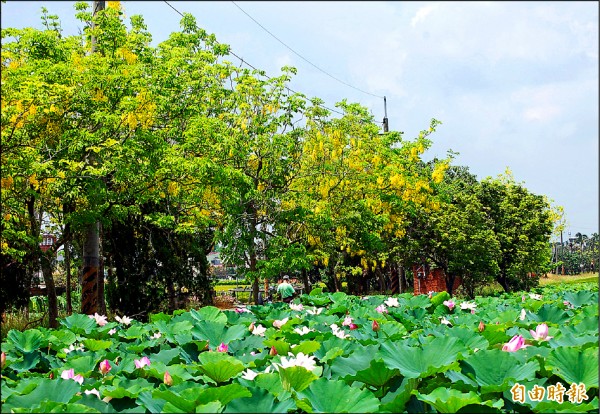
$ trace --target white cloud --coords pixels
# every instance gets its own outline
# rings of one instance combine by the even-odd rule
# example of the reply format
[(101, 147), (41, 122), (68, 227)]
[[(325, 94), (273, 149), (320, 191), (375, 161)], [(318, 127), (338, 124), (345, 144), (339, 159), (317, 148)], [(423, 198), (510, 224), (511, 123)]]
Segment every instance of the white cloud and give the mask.
[(430, 14), (437, 8), (437, 4), (431, 4), (433, 5), (428, 5), (418, 9), (414, 17), (412, 18), (410, 23), (413, 28), (418, 24), (426, 19), (426, 17)]

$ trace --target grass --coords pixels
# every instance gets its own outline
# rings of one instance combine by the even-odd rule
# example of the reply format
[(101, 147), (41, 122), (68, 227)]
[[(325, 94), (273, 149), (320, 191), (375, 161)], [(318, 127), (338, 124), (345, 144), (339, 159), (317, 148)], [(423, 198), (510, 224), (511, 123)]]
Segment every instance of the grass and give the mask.
[(598, 282), (599, 278), (599, 274), (590, 272), (577, 275), (567, 275), (547, 274), (548, 278), (543, 276), (539, 278), (541, 286), (551, 285), (566, 284), (583, 283), (590, 282)]

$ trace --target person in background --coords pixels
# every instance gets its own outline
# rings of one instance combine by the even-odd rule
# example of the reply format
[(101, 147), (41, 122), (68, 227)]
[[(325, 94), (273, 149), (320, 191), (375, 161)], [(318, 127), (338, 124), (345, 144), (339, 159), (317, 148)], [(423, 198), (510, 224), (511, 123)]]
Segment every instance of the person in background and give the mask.
[(295, 295), (295, 290), (293, 286), (289, 282), (289, 278), (288, 274), (283, 276), (283, 281), (279, 284), (277, 288), (277, 292), (281, 297), (282, 301), (286, 303), (290, 303)]

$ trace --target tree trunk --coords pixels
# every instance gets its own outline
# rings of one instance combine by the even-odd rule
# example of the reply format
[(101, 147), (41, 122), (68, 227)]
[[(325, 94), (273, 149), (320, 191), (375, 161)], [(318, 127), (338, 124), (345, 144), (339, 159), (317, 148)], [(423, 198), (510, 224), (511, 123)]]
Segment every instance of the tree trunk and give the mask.
[(66, 279), (66, 294), (67, 314), (70, 315), (72, 314), (72, 309), (71, 286), (71, 265), (70, 246), (70, 242), (66, 241), (64, 247), (65, 257)]
[(400, 293), (404, 293), (407, 287), (406, 280), (405, 270), (404, 266), (399, 266), (398, 272), (399, 284), (399, 289)]
[(385, 294), (386, 290), (387, 290), (387, 286), (384, 274), (382, 270), (383, 269), (377, 268), (376, 272), (377, 272), (379, 280), (380, 290), (381, 290), (381, 294)]
[(41, 259), (43, 277), (45, 282), (48, 302), (49, 328), (58, 328), (58, 309), (57, 298), (53, 275), (53, 258), (49, 254), (43, 253)]
[(445, 275), (445, 279), (447, 291), (452, 297), (453, 292), (454, 284), (456, 277), (455, 275), (446, 273), (446, 271), (444, 271)]
[(303, 269), (301, 275), (303, 281), (304, 287), (304, 292), (308, 294), (309, 292), (310, 294), (310, 286), (309, 282), (308, 273), (306, 269)]
[(91, 315), (98, 312), (98, 276), (99, 254), (98, 225), (98, 221), (88, 226), (83, 248), (83, 265), (81, 303), (81, 313)]
[(507, 280), (507, 278), (504, 274), (500, 274), (497, 279), (497, 281), (507, 293), (510, 291)]
[(103, 315), (106, 315), (106, 305), (104, 297), (104, 264), (103, 249), (102, 224), (99, 224), (99, 237), (98, 235), (99, 243), (98, 242), (99, 250), (99, 261), (97, 281), (98, 287), (98, 312)]

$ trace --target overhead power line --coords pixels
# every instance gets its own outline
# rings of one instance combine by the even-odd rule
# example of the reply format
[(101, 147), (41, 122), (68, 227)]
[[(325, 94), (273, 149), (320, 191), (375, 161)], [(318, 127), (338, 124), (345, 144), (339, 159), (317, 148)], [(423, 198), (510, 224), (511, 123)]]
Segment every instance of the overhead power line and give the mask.
[[(258, 69), (248, 62), (244, 60), (244, 59), (233, 52), (230, 47), (229, 52), (229, 53), (240, 60), (243, 64), (245, 64), (251, 68), (256, 71), (260, 71)], [(316, 106), (319, 106), (332, 112), (343, 116), (345, 114), (344, 113), (334, 109), (328, 107), (324, 105), (319, 104)], [(166, 0), (163, 0), (167, 5), (182, 17), (184, 17), (184, 14), (178, 10)], [(286, 87), (290, 92), (295, 93), (299, 93), (288, 87)], [(272, 78), (262, 72), (267, 79), (271, 79)], [(373, 122), (377, 123), (382, 124), (382, 122), (373, 120)], [(378, 97), (380, 97), (376, 95), (373, 95), (367, 92), (364, 92), (373, 96)], [(200, 29), (197, 25), (195, 26), (199, 29)], [(219, 44), (219, 41), (215, 43)], [(354, 88), (354, 87), (350, 85), (347, 86), (350, 86)], [(365, 91), (360, 91), (363, 92)]]
[(339, 82), (345, 85), (363, 93), (371, 96), (383, 99), (383, 97), (363, 90), (352, 85), (336, 77), (324, 70), (317, 66), (294, 50), (288, 45), (281, 40), (266, 28), (243, 9), (234, 1), (231, 1), (234, 5), (253, 21), (265, 31), (280, 43), (292, 52), (309, 64), (326, 75)]

